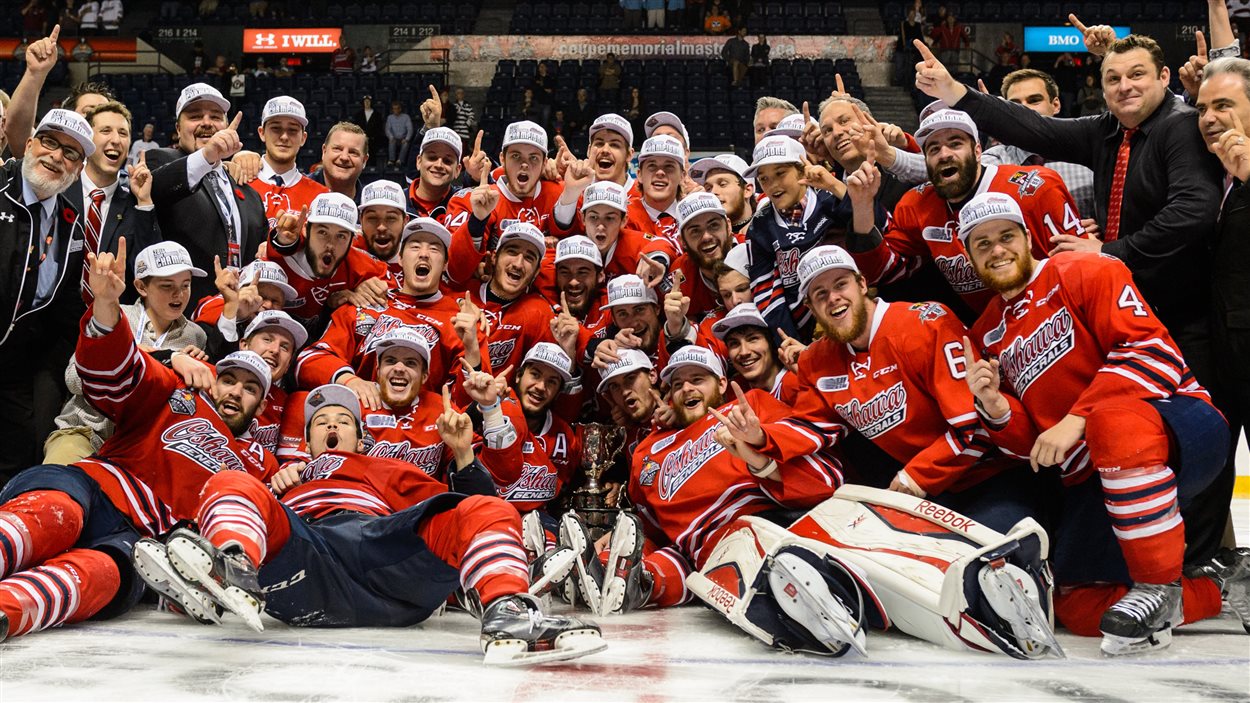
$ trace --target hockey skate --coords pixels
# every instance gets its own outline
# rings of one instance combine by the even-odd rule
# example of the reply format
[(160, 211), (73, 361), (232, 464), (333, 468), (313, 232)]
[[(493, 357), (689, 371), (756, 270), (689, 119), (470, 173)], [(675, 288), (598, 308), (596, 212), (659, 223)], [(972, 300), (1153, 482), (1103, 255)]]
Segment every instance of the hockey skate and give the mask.
[(1187, 570), (1186, 574), (1192, 576), (1207, 576), (1218, 584), (1225, 601), (1241, 620), (1245, 631), (1250, 634), (1250, 548), (1222, 549), (1210, 560)]
[[(842, 654), (849, 647), (866, 657), (866, 635), (862, 625), (855, 620), (847, 606), (832, 593), (824, 577), (814, 566), (801, 556), (797, 547), (786, 547), (765, 559), (771, 595), (786, 615), (803, 627), (818, 641), (835, 654)], [(857, 612), (864, 611), (862, 601)], [(832, 567), (833, 563), (826, 560), (824, 564)]]
[(565, 600), (574, 604), (570, 587), (576, 586), (576, 592), (592, 613), (599, 614), (601, 610), (602, 596), (605, 572), (596, 552), (593, 540), (583, 520), (572, 510), (563, 515), (560, 522), (559, 537), (559, 547), (571, 549), (575, 555), (574, 578), (567, 579), (564, 590)]
[(1005, 622), (1015, 636), (1015, 642), (1020, 648), (1022, 655), (1027, 658), (1040, 658), (1050, 651), (1062, 658), (1067, 658), (1051, 627), (1049, 619), (1040, 604), (1037, 587), (1032, 577), (1019, 567), (993, 555), (987, 555), (980, 558), (987, 563), (978, 571), (978, 581), (982, 592), (991, 609)]
[(182, 577), (170, 562), (166, 545), (152, 538), (142, 538), (135, 543), (132, 556), (132, 561), (136, 571), (148, 587), (165, 599), (171, 612), (178, 612), (202, 624), (221, 624), (221, 609), (206, 591)]
[(247, 625), (257, 632), (264, 630), (260, 615), (263, 608), (263, 600), (258, 581), (257, 571), (240, 549), (229, 547), (219, 550), (202, 536), (190, 530), (180, 528), (173, 531), (166, 541), (168, 560), (178, 574), (187, 581), (203, 589), (216, 604), (242, 618)]
[(527, 594), (518, 594), (498, 598), (486, 606), (482, 619), (481, 640), (485, 663), (498, 666), (517, 666), (573, 659), (604, 650), (607, 646), (603, 640), (598, 626), (573, 617), (544, 615), (535, 597)]
[(522, 538), (529, 560), (530, 584), (529, 593), (538, 597), (546, 604), (548, 594), (553, 591), (563, 592), (566, 584), (571, 588), (575, 588), (568, 578), (573, 569), (577, 554), (571, 549), (564, 547), (547, 549), (546, 532), (536, 510), (523, 515), (522, 524)]
[(599, 615), (630, 612), (647, 604), (653, 587), (653, 578), (642, 565), (643, 536), (640, 518), (635, 514), (622, 511), (618, 516), (612, 534)]
[(1137, 584), (1123, 597), (1106, 611), (1101, 618), (1100, 627), (1103, 634), (1101, 649), (1104, 654), (1111, 655), (1135, 654), (1167, 647), (1172, 640), (1172, 629), (1183, 623), (1182, 588), (1179, 581), (1168, 584)]

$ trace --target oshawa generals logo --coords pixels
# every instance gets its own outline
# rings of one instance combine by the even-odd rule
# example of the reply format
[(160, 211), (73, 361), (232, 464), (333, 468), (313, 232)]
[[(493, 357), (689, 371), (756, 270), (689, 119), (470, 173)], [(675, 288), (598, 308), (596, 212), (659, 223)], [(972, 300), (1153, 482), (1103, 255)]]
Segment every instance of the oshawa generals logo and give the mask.
[(345, 457), (331, 454), (323, 454), (305, 465), (300, 472), (301, 482), (307, 482), (315, 480), (329, 478), (345, 464)]
[(263, 446), (270, 447), (276, 447), (278, 443), (279, 429), (279, 425), (275, 423), (260, 425), (258, 421), (253, 419), (249, 430), (252, 440)]
[(501, 497), (509, 501), (545, 501), (553, 499), (556, 495), (558, 479), (557, 475), (544, 465), (534, 465), (524, 462), (520, 477), (514, 482), (501, 491)]
[(412, 464), (428, 475), (433, 476), (437, 474), (443, 456), (444, 444), (440, 443), (422, 447), (414, 446), (408, 439), (400, 442), (379, 441), (368, 450), (368, 456), (397, 459)]
[(957, 294), (967, 294), (985, 290), (984, 284), (973, 268), (967, 257), (961, 253), (953, 256), (936, 256), (934, 260), (936, 266)]
[(167, 450), (180, 454), (211, 472), (216, 472), (226, 470), (245, 471), (246, 467), (236, 453), (230, 448), (230, 439), (219, 432), (206, 418), (192, 418), (174, 424), (162, 433), (161, 439)]
[(665, 456), (660, 467), (658, 492), (661, 499), (666, 501), (671, 499), (689, 479), (701, 469), (707, 461), (724, 449), (714, 438), (719, 422), (709, 427), (704, 433), (694, 440), (688, 440)]
[(372, 351), (378, 340), (391, 331), (403, 327), (407, 327), (425, 338), (431, 349), (437, 348), (440, 338), (438, 331), (428, 324), (408, 324), (397, 318), (387, 315), (380, 315), (364, 333), (360, 332), (361, 327), (359, 315), (357, 322), (357, 332), (366, 335), (361, 347), (362, 353), (368, 353)]
[(879, 392), (866, 402), (862, 403), (857, 399), (853, 399), (847, 403), (835, 405), (835, 409), (853, 426), (869, 439), (881, 435), (904, 421), (906, 417), (907, 401), (906, 391), (901, 381)]
[(1073, 322), (1069, 311), (1064, 307), (1055, 312), (1039, 327), (1027, 337), (1018, 336), (1007, 345), (999, 355), (1001, 371), (1017, 393), (1021, 394), (1051, 366), (1074, 348), (1075, 339)]

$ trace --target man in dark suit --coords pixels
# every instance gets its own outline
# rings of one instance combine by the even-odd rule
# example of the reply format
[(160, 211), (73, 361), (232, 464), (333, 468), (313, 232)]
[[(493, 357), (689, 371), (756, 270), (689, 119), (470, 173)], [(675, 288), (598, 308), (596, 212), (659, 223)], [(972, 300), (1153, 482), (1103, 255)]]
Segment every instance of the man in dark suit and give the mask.
[(69, 110), (53, 109), (46, 114), (24, 146), (24, 157), (0, 165), (0, 414), (0, 482), (5, 482), (20, 470), (38, 463), (40, 449), (64, 398), (63, 374), (78, 334), (78, 324), (85, 310), (80, 292), (84, 239), (83, 221), (63, 193), (76, 185), (85, 159), (95, 151), (91, 127), (83, 117)]
[[(128, 246), (127, 281), (133, 281), (134, 260), (138, 252), (162, 240), (151, 197), (151, 178), (143, 154), (129, 169), (129, 188), (119, 182), (118, 176), (128, 157), (131, 140), (131, 114), (125, 106), (114, 100), (92, 108), (87, 117), (92, 128), (95, 153), (88, 157), (79, 180), (81, 187), (68, 189), (65, 194), (75, 209), (82, 215), (86, 250), (97, 254), (104, 251), (117, 254), (119, 238), (124, 237)], [(132, 302), (138, 297), (134, 289), (129, 287), (122, 300)]]
[[(222, 164), (242, 148), (237, 130), (242, 116), (239, 112), (229, 125), (225, 119), (230, 104), (217, 89), (201, 82), (185, 87), (177, 103), (177, 147), (147, 151), (147, 164), (152, 170), (152, 198), (163, 239), (183, 244), (190, 253), (195, 267), (212, 271), (216, 256), (223, 266), (241, 267), (255, 258), (258, 249), (268, 236), (268, 223), (261, 197), (248, 185), (235, 183)], [(193, 279), (190, 310), (202, 299), (217, 293), (211, 279)]]

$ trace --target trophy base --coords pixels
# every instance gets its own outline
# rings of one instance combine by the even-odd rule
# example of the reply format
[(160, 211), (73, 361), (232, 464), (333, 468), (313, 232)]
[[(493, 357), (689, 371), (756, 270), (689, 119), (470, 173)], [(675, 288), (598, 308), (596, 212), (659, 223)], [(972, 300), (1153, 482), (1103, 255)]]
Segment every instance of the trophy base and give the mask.
[(585, 524), (592, 540), (597, 540), (605, 534), (612, 531), (619, 512), (619, 508), (579, 506), (581, 507), (572, 507)]

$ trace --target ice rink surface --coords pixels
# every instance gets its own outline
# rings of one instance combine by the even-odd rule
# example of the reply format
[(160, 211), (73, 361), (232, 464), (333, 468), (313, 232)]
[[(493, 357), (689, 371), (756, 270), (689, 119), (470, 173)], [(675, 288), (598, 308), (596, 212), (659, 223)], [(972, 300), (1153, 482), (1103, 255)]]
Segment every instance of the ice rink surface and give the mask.
[[(1139, 657), (1110, 659), (1099, 654), (1098, 640), (1059, 633), (1069, 658), (1022, 662), (1001, 656), (948, 651), (898, 633), (870, 632), (867, 657), (835, 659), (786, 654), (768, 649), (699, 604), (666, 611), (644, 611), (599, 620), (610, 648), (577, 663), (508, 670), (482, 666), (476, 619), (456, 611), (409, 629), (322, 630), (290, 628), (267, 617), (265, 633), (254, 633), (235, 619), (223, 627), (200, 626), (144, 605), (127, 616), (107, 622), (72, 626), (0, 644), (0, 700), (181, 701), (261, 700), (268, 701), (374, 700), (381, 701), (551, 701), (790, 701), (794, 700), (1006, 701), (1250, 701), (1250, 639), (1233, 613), (1179, 629), (1168, 651)], [(1250, 501), (1237, 499), (1233, 513), (1242, 545), (1250, 539)]]

